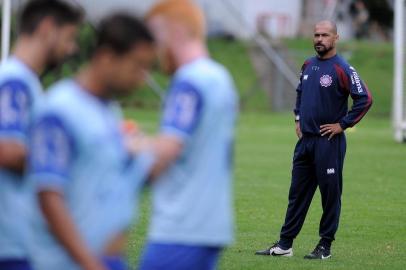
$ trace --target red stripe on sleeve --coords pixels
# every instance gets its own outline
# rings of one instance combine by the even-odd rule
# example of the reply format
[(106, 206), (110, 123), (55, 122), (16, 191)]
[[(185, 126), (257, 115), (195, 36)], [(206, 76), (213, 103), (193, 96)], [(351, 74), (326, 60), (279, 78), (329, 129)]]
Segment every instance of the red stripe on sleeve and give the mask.
[(302, 73), (306, 67), (310, 62), (310, 60), (306, 60), (302, 66), (301, 69)]
[(349, 79), (343, 68), (337, 64), (334, 65), (334, 66), (337, 73), (338, 78), (340, 87), (346, 91), (346, 93), (350, 93)]

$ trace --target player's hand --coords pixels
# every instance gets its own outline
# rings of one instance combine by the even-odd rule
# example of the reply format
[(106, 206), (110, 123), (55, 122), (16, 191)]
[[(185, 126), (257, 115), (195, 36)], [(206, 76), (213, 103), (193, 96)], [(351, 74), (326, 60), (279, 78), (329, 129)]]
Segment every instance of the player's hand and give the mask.
[(131, 137), (126, 140), (126, 146), (130, 153), (134, 154), (135, 155), (143, 151), (150, 150), (153, 148), (154, 144), (154, 139), (151, 137), (141, 134), (140, 135)]
[(299, 139), (302, 138), (302, 133), (300, 127), (300, 122), (298, 121), (294, 124), (296, 124), (296, 133)]
[(320, 126), (320, 130), (321, 136), (329, 135), (328, 141), (329, 140), (334, 136), (334, 135), (339, 134), (343, 132), (343, 130), (338, 122), (333, 124), (328, 124), (322, 125)]
[(136, 136), (140, 134), (142, 134), (142, 132), (137, 122), (133, 120), (129, 119), (125, 119), (121, 124), (121, 129), (124, 135), (124, 136), (129, 137)]
[(124, 120), (122, 124), (122, 131), (124, 135), (125, 143), (126, 146), (128, 151), (133, 154), (137, 154), (137, 153), (150, 148), (151, 142), (151, 138), (145, 135), (134, 120)]

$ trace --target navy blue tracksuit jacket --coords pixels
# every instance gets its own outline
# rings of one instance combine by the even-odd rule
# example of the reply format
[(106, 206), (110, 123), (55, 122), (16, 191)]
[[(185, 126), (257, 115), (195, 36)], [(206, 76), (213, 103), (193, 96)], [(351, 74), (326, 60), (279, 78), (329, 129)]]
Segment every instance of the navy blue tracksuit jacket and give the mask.
[[(300, 80), (297, 90), (297, 99), (294, 111), (296, 119), (300, 121), (300, 125), (303, 136), (298, 142), (295, 149), (293, 160), (292, 181), (289, 193), (289, 202), (284, 225), (281, 230), (279, 245), (285, 248), (291, 247), (294, 239), (300, 231), (315, 191), (319, 187), (322, 199), (323, 213), (320, 223), (319, 234), (321, 238), (320, 242), (329, 248), (337, 230), (341, 207), (342, 179), (342, 173), (346, 147), (345, 133), (338, 134), (328, 141), (328, 135), (321, 137), (320, 125), (327, 124), (339, 123), (344, 130), (357, 124), (371, 107), (372, 97), (366, 85), (360, 78), (355, 69), (339, 56), (337, 55), (325, 60), (313, 57), (305, 61), (301, 69)], [(348, 112), (348, 96), (352, 97), (353, 105)]]
[[(306, 60), (302, 67), (300, 78), (300, 82), (297, 89), (297, 97), (296, 106), (294, 112), (300, 119), (301, 130), (303, 134), (320, 136), (320, 125), (334, 123), (339, 123), (343, 129), (353, 126), (360, 121), (369, 109), (372, 103), (372, 97), (366, 85), (360, 78), (355, 69), (339, 56), (337, 55), (324, 61), (316, 57)], [(349, 94), (353, 100), (353, 106), (348, 113), (348, 98)]]

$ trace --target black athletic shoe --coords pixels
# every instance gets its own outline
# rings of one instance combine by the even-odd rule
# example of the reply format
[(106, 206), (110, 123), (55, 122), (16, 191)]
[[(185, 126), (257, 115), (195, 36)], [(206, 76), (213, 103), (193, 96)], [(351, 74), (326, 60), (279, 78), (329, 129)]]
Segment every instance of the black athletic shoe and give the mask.
[(276, 242), (270, 247), (264, 250), (260, 250), (255, 252), (255, 255), (275, 256), (284, 256), (289, 257), (293, 256), (293, 249), (291, 248), (285, 250), (278, 246), (278, 242)]
[(325, 247), (319, 244), (318, 244), (314, 250), (309, 254), (304, 257), (304, 259), (320, 259), (322, 260), (330, 258), (331, 256), (330, 250), (325, 248)]

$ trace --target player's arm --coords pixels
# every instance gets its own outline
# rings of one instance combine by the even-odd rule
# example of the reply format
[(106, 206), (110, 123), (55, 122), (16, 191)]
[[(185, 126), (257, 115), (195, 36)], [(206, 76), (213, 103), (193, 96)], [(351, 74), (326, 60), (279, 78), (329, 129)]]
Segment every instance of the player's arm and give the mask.
[(19, 173), (23, 173), (26, 156), (26, 148), (25, 146), (29, 115), (30, 98), (28, 88), (25, 83), (18, 80), (10, 80), (0, 84), (0, 167)]
[(191, 84), (184, 82), (177, 83), (174, 83), (165, 104), (164, 113), (161, 123), (161, 129), (160, 134), (153, 140), (153, 150), (156, 156), (156, 160), (151, 172), (151, 178), (155, 178), (170, 166), (174, 162), (177, 160), (182, 153), (184, 146), (192, 135), (200, 122), (202, 115), (203, 99), (200, 92)]
[[(130, 152), (136, 155), (137, 159), (135, 161), (139, 163), (146, 160), (146, 164), (141, 165), (142, 168), (147, 168), (146, 175), (151, 180), (155, 178), (161, 174), (165, 169), (181, 155), (183, 148), (183, 141), (179, 137), (168, 134), (162, 134), (154, 137), (149, 137), (145, 136), (141, 137), (135, 137), (131, 138), (131, 141), (128, 146)], [(141, 170), (137, 170), (138, 175)], [(152, 166), (150, 164), (152, 159)]]
[(104, 268), (98, 260), (90, 251), (81, 237), (65, 203), (64, 196), (64, 191), (69, 182), (69, 174), (72, 163), (74, 159), (76, 146), (74, 139), (59, 117), (52, 115), (47, 115), (42, 117), (35, 123), (32, 133), (29, 162), (29, 176), (35, 184), (37, 191), (39, 204), (46, 222), (55, 237), (71, 256), (83, 269), (90, 270), (104, 270)]
[(69, 212), (64, 203), (63, 195), (59, 192), (48, 190), (40, 191), (38, 196), (40, 205), (43, 215), (49, 226), (50, 230), (75, 261), (86, 270), (104, 270), (104, 268), (97, 258), (94, 257), (86, 247), (86, 245), (81, 238), (78, 232)]
[(150, 174), (150, 178), (153, 179), (157, 177), (165, 170), (182, 154), (183, 144), (182, 140), (175, 136), (163, 134), (158, 136), (154, 139), (153, 146), (153, 151), (156, 156), (156, 160), (151, 170)]
[(372, 96), (370, 92), (365, 84), (361, 79), (357, 73), (356, 70), (351, 67), (346, 70), (346, 75), (348, 79), (348, 85), (349, 93), (353, 101), (353, 105), (347, 115), (342, 119), (341, 119), (339, 123), (343, 130), (347, 128), (355, 125), (363, 118), (370, 108), (372, 104)]
[(8, 169), (17, 173), (22, 173), (24, 169), (24, 166), (26, 154), (25, 146), (18, 142), (11, 140), (6, 140), (0, 139), (0, 167)]

